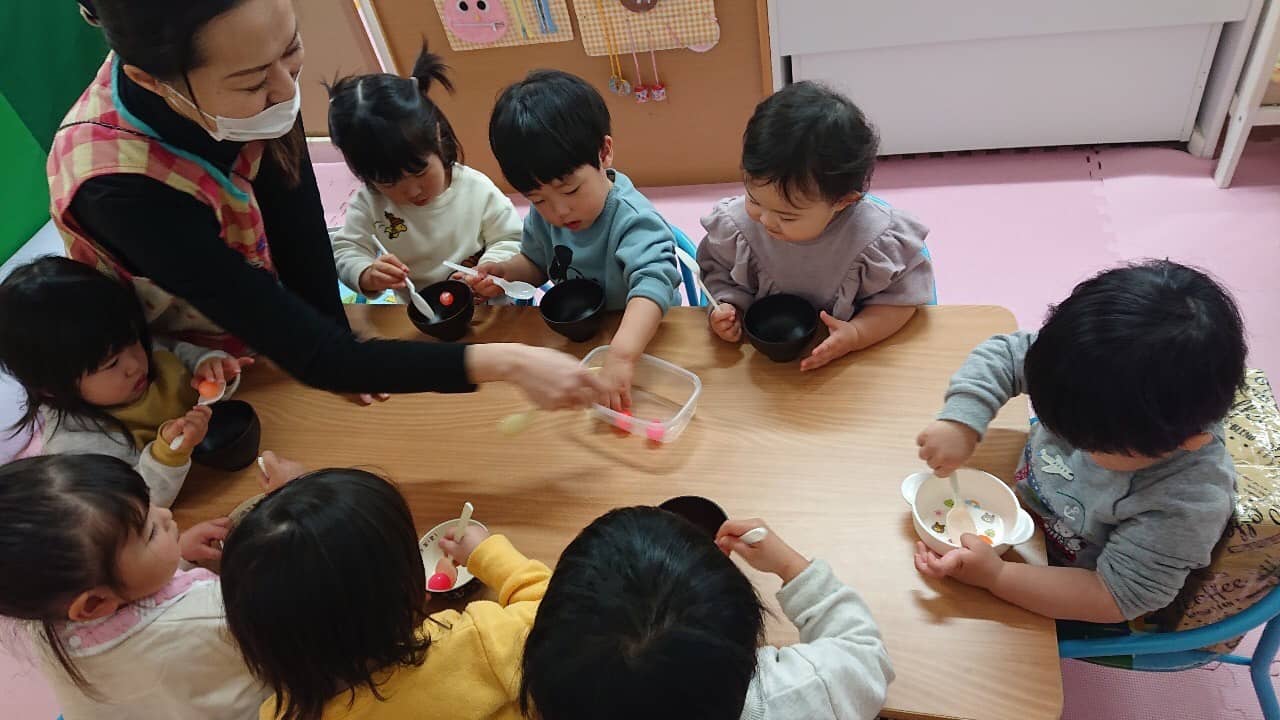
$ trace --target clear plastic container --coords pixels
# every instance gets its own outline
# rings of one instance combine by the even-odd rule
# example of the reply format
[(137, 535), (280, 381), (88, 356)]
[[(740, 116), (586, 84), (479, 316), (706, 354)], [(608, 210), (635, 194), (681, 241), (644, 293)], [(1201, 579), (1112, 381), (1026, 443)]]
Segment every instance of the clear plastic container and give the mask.
[[(592, 406), (595, 416), (621, 430), (661, 443), (673, 443), (683, 432), (694, 415), (702, 387), (701, 380), (693, 373), (664, 360), (642, 353), (636, 367), (631, 390), (632, 402), (631, 415), (621, 414), (599, 404)], [(593, 349), (582, 361), (583, 366), (589, 368), (603, 367), (609, 349), (607, 345)]]

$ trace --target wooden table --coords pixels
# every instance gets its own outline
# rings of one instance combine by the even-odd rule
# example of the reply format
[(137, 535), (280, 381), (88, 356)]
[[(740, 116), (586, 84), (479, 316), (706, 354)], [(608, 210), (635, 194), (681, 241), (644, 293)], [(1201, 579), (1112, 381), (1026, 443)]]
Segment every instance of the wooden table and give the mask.
[[(585, 413), (543, 414), (525, 434), (507, 438), (496, 432), (499, 419), (528, 407), (514, 387), (494, 384), (474, 394), (401, 396), (377, 407), (358, 408), (335, 396), (302, 387), (275, 370), (256, 367), (248, 373), (239, 397), (254, 403), (264, 425), (262, 446), (315, 467), (365, 465), (380, 468), (401, 484), (421, 530), (455, 515), (465, 499), (475, 503), (477, 519), (506, 534), (526, 553), (552, 564), (577, 531), (611, 507), (655, 503), (676, 495), (697, 494), (714, 498), (733, 516), (762, 516), (800, 552), (829, 561), (839, 576), (865, 596), (883, 632), (897, 672), (885, 712), (886, 716), (1029, 720), (1058, 718), (1063, 700), (1054, 624), (959, 583), (926, 581), (912, 566), (915, 533), (899, 489), (902, 478), (921, 469), (913, 439), (938, 410), (949, 377), (975, 345), (990, 335), (1016, 327), (1011, 313), (995, 306), (926, 308), (893, 339), (811, 374), (800, 374), (797, 364), (776, 365), (753, 351), (713, 340), (701, 310), (673, 309), (648, 350), (699, 375), (705, 387), (695, 417), (685, 434), (669, 446), (652, 447), (641, 438), (616, 434)], [(258, 489), (253, 467), (233, 476), (194, 471), (178, 501), (176, 514), (182, 526), (226, 513)], [(508, 340), (557, 347), (580, 356), (600, 342), (574, 345), (547, 330), (534, 309), (478, 308), (472, 340)], [(1026, 436), (1027, 407), (1015, 401), (997, 418), (973, 463), (1009, 481)], [(352, 325), (368, 334), (421, 339), (398, 307), (352, 306)], [(770, 625), (771, 641), (794, 642), (795, 630), (785, 621)], [(777, 579), (750, 572), (773, 609)], [(1019, 550), (1031, 561), (1044, 562), (1040, 535)]]

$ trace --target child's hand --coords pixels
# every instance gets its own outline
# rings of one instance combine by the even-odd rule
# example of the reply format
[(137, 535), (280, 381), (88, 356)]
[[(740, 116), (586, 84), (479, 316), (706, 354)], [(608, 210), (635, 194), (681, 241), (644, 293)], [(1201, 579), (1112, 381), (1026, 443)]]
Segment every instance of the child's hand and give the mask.
[(858, 328), (854, 323), (838, 320), (824, 310), (820, 314), (821, 321), (829, 328), (829, 337), (816, 347), (808, 358), (803, 359), (800, 367), (801, 371), (810, 371), (820, 368), (860, 347), (860, 338)]
[(438, 543), (442, 551), (457, 565), (466, 566), (473, 551), (485, 540), (490, 536), (489, 532), (477, 525), (469, 524), (460, 540), (455, 540), (452, 536), (454, 529), (448, 530), (445, 535)]
[(222, 554), (221, 544), (228, 535), (231, 525), (230, 517), (222, 517), (195, 525), (180, 535), (179, 542), (181, 557), (189, 562), (200, 563), (219, 560)]
[(305, 474), (308, 470), (302, 463), (277, 456), (274, 452), (269, 450), (262, 453), (259, 467), (260, 481), (264, 492), (268, 493), (276, 490), (293, 480)]
[(764, 521), (758, 518), (740, 520), (730, 519), (723, 524), (717, 533), (715, 541), (717, 545), (726, 555), (732, 552), (739, 554), (749, 565), (760, 571), (775, 574), (785, 583), (789, 582), (809, 566), (810, 561), (793, 549), (774, 532), (770, 529), (766, 537), (761, 541), (753, 545), (749, 545), (741, 540), (742, 535), (756, 528), (768, 528)]
[(742, 336), (742, 326), (737, 308), (727, 303), (722, 302), (718, 307), (711, 311), (709, 317), (710, 325), (714, 333), (721, 339), (727, 342), (735, 343), (740, 341)]
[(235, 377), (239, 375), (242, 369), (253, 364), (255, 359), (248, 357), (235, 358), (229, 357), (212, 357), (199, 364), (195, 369), (191, 383), (192, 388), (198, 389), (201, 383), (209, 381), (224, 384), (231, 382)]
[(939, 477), (948, 477), (969, 460), (975, 450), (979, 437), (976, 431), (964, 424), (946, 420), (940, 420), (932, 423), (919, 434), (916, 441), (920, 449), (918, 455), (920, 459), (925, 461)]
[(600, 372), (600, 378), (606, 389), (601, 399), (602, 404), (617, 412), (629, 411), (632, 405), (631, 389), (636, 363), (635, 359), (611, 353), (606, 356), (605, 362)]
[(386, 402), (392, 395), (385, 393), (340, 393), (339, 396), (355, 404), (362, 406), (369, 406), (376, 403)]
[(479, 264), (475, 269), (478, 274), (474, 276), (465, 275), (460, 273), (455, 273), (452, 278), (463, 282), (470, 286), (477, 299), (490, 299), (506, 294), (493, 282), (492, 277), (504, 277), (505, 269), (503, 263), (488, 262)]
[(408, 267), (395, 256), (391, 254), (384, 254), (376, 259), (374, 263), (364, 270), (358, 278), (359, 290), (366, 295), (376, 295), (388, 289), (403, 289), (407, 287), (405, 281), (410, 271)]
[(193, 408), (183, 417), (169, 421), (162, 425), (158, 434), (160, 440), (166, 445), (171, 444), (179, 435), (183, 436), (183, 442), (176, 451), (187, 455), (203, 440), (208, 430), (208, 426), (213, 410), (208, 406), (198, 406)]
[(928, 577), (940, 579), (950, 577), (969, 585), (986, 589), (990, 589), (995, 583), (1005, 562), (996, 554), (993, 548), (975, 534), (967, 533), (961, 536), (962, 548), (952, 550), (940, 557), (923, 543), (918, 541), (914, 558), (915, 566), (920, 573)]

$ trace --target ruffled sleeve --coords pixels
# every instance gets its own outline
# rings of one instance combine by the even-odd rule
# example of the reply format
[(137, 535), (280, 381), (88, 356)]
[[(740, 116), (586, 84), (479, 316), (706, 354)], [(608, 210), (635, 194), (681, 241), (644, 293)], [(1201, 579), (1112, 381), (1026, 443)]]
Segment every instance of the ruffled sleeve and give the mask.
[(891, 217), (887, 228), (863, 250), (853, 265), (838, 294), (833, 315), (842, 318), (851, 317), (857, 307), (870, 304), (908, 306), (918, 306), (937, 302), (932, 264), (925, 245), (928, 228), (911, 216), (894, 210), (889, 210)]
[(698, 247), (697, 260), (705, 283), (712, 296), (717, 300), (735, 306), (740, 312), (745, 310), (755, 298), (759, 285), (753, 269), (753, 261), (750, 247), (733, 215), (734, 205), (742, 206), (742, 197), (720, 200), (710, 213), (700, 220), (707, 233)]

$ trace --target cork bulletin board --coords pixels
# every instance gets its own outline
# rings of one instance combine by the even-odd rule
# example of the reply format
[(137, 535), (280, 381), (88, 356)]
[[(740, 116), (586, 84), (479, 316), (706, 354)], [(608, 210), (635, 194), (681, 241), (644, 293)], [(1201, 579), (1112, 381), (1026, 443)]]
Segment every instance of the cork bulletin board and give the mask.
[[(465, 151), (467, 164), (489, 175), (500, 186), (509, 190), (489, 149), (487, 128), (493, 104), (500, 90), (535, 68), (556, 68), (581, 76), (602, 92), (612, 117), (617, 166), (640, 186), (679, 185), (739, 181), (742, 130), (756, 105), (774, 81), (766, 75), (769, 64), (766, 0), (698, 0), (714, 12), (718, 34), (715, 44), (656, 51), (656, 59), (667, 94), (666, 102), (638, 104), (635, 99), (607, 92), (611, 66), (607, 57), (587, 55), (581, 42), (556, 42), (509, 46), (493, 45), (483, 50), (454, 50), (435, 3), (424, 0), (371, 0), (399, 72), (408, 72), (424, 41), (449, 64), (457, 93), (432, 93), (458, 134)], [(579, 22), (584, 10), (594, 7), (595, 0), (567, 0), (572, 38), (585, 38)], [(677, 4), (692, 0), (659, 0), (650, 12), (661, 12), (665, 3)], [(634, 74), (630, 53), (624, 58), (627, 76)], [(649, 65), (642, 66), (648, 81)]]

